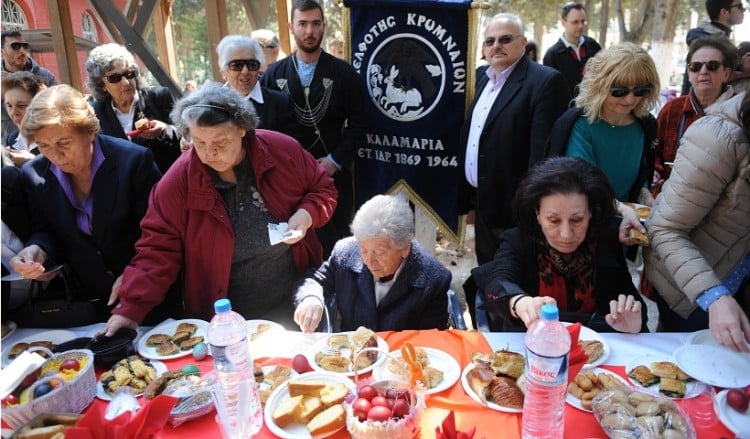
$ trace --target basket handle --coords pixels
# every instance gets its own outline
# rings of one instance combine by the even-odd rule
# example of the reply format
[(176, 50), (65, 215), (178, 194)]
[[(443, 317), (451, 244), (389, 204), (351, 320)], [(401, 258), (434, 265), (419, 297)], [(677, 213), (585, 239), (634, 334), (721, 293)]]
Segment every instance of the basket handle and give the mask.
[(34, 346), (27, 348), (26, 351), (31, 352), (41, 352), (47, 355), (46, 359), (51, 359), (54, 355), (54, 353), (49, 349), (43, 346)]
[[(355, 386), (358, 390), (359, 386), (359, 376), (358, 359), (361, 354), (365, 352), (377, 352), (378, 355), (383, 354), (390, 358), (402, 371), (406, 377), (409, 373), (408, 370), (401, 361), (400, 361), (391, 353), (376, 347), (367, 347), (359, 350), (354, 356), (353, 367)], [(405, 382), (405, 384), (409, 384)]]

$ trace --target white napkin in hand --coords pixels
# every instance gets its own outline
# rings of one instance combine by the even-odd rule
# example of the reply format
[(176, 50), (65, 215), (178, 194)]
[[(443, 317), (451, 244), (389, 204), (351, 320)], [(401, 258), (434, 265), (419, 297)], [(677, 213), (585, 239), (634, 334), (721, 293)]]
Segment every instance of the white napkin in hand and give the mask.
[(38, 369), (46, 361), (45, 358), (35, 352), (23, 351), (7, 368), (0, 370), (0, 398), (4, 398), (14, 390), (23, 380), (27, 376)]
[(288, 223), (282, 222), (278, 224), (268, 223), (268, 231), (270, 243), (271, 245), (275, 245), (284, 241), (284, 240), (297, 237), (302, 236), (302, 232), (298, 230), (292, 229), (294, 230), (288, 230)]

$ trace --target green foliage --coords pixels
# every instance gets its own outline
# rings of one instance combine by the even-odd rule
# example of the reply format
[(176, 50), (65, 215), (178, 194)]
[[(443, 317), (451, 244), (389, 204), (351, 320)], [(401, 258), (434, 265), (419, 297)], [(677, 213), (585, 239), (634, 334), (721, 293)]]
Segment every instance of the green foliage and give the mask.
[(175, 0), (172, 5), (173, 37), (178, 74), (183, 80), (193, 79), (199, 82), (211, 77), (210, 55), (209, 51), (207, 23), (204, 0)]

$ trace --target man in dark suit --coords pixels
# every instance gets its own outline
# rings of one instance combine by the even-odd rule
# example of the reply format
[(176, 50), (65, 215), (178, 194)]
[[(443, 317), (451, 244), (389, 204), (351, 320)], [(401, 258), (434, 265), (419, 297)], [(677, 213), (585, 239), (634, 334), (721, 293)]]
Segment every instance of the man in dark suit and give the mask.
[[(518, 184), (530, 165), (543, 158), (545, 145), (552, 125), (568, 106), (569, 98), (565, 78), (556, 70), (530, 61), (524, 54), (526, 42), (522, 20), (513, 14), (497, 14), (490, 22), (484, 34), (483, 54), (490, 66), (479, 72), (476, 93), (461, 134), (462, 144), (460, 161), (465, 177), (459, 184), (459, 213), (465, 214), (473, 209), (475, 213), (476, 251), (479, 264), (492, 260), (499, 245), (502, 231), (514, 225), (511, 213), (511, 202)], [(466, 300), (473, 312), (474, 297), (469, 293)]]
[(586, 11), (583, 5), (578, 3), (569, 3), (562, 7), (560, 22), (564, 29), (563, 34), (557, 42), (548, 49), (543, 58), (543, 64), (552, 67), (561, 72), (566, 79), (570, 96), (574, 98), (577, 94), (577, 87), (583, 77), (586, 62), (602, 49), (594, 39), (584, 35), (587, 29), (587, 22)]

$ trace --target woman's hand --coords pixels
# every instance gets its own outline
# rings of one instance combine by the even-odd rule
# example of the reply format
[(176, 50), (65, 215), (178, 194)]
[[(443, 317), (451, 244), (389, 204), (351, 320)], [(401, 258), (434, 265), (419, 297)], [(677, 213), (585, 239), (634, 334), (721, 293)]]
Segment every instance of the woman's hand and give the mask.
[(56, 273), (45, 273), (44, 264), (48, 258), (45, 252), (37, 245), (31, 245), (23, 249), (10, 259), (10, 264), (14, 271), (27, 279), (32, 279), (40, 281), (46, 281), (55, 277)]
[(319, 324), (323, 314), (323, 306), (319, 299), (314, 296), (308, 296), (301, 301), (294, 312), (294, 320), (300, 327), (303, 333), (313, 333)]
[(711, 304), (708, 311), (709, 317), (709, 327), (714, 339), (724, 346), (739, 352), (750, 352), (748, 345), (750, 342), (750, 322), (740, 306), (734, 297), (729, 295), (724, 295)]
[(146, 139), (150, 139), (159, 138), (163, 136), (165, 131), (167, 127), (167, 123), (157, 120), (151, 119), (149, 122), (149, 128), (139, 131), (136, 137), (140, 137)]
[[(523, 296), (515, 302), (515, 316), (523, 321), (527, 329), (535, 321), (539, 319), (541, 314), (541, 309), (543, 305), (548, 304), (556, 305), (556, 301), (554, 298), (546, 296), (538, 296), (534, 297), (530, 296)], [(515, 298), (511, 298), (511, 303), (512, 303)]]
[(605, 320), (611, 327), (620, 332), (631, 333), (640, 333), (642, 325), (642, 304), (631, 295), (620, 294), (617, 300), (610, 300), (610, 313), (605, 316)]
[(108, 337), (110, 337), (116, 333), (119, 329), (124, 328), (138, 329), (138, 324), (133, 320), (118, 314), (113, 314), (109, 319), (105, 327), (102, 332)]
[(622, 203), (618, 202), (618, 213), (623, 219), (619, 227), (619, 242), (624, 245), (633, 245), (634, 241), (629, 236), (629, 231), (632, 227), (643, 233), (647, 233), (646, 229), (640, 221), (639, 217), (634, 209), (625, 205)]
[(10, 147), (6, 147), (7, 152), (9, 157), (15, 166), (19, 167), (28, 161), (36, 157), (31, 153), (27, 151), (23, 150), (17, 150)]
[(111, 293), (108, 301), (107, 306), (111, 306), (115, 304), (119, 297), (119, 291), (121, 286), (123, 274), (117, 277), (111, 289)]
[(308, 229), (312, 226), (312, 218), (308, 212), (304, 209), (300, 208), (291, 216), (287, 222), (288, 224), (288, 230), (297, 230), (301, 232), (301, 235), (286, 239), (283, 242), (291, 245), (303, 239), (306, 234)]

